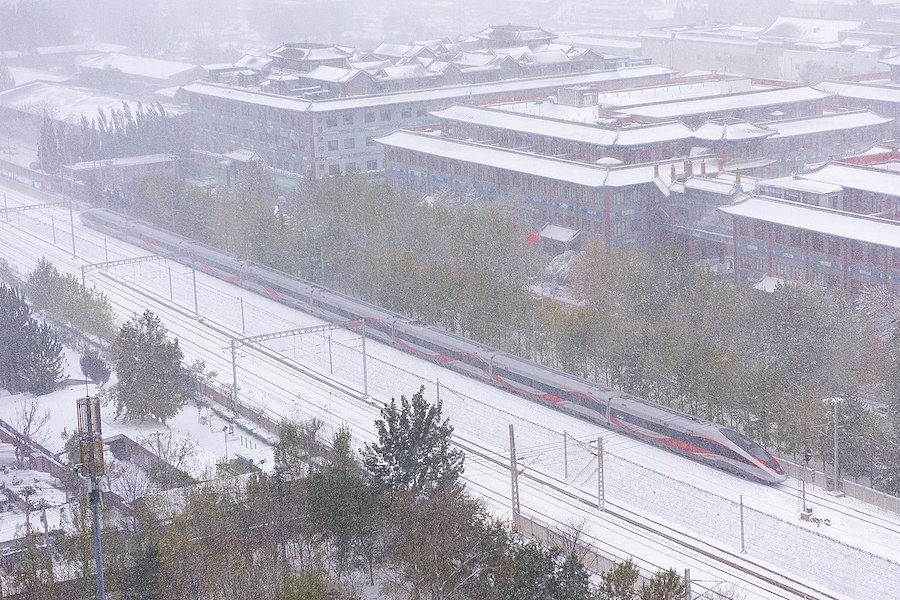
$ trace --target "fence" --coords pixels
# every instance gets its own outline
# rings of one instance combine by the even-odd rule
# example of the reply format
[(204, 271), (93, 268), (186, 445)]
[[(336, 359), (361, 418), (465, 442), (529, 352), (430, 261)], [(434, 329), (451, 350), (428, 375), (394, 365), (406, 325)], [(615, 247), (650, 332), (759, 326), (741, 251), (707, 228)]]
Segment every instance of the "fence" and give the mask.
[[(857, 483), (841, 479), (839, 483), (840, 490), (847, 496), (860, 500), (896, 514), (900, 514), (900, 497), (894, 496)], [(796, 464), (790, 461), (778, 458), (786, 474), (797, 479), (803, 480), (808, 484), (814, 485), (824, 489), (828, 488), (834, 478), (821, 471)]]
[[(546, 547), (552, 547), (565, 548), (571, 546), (571, 541), (565, 534), (520, 514), (519, 519), (519, 532), (524, 535), (537, 541)], [(595, 548), (584, 544), (578, 544), (574, 552), (580, 557), (585, 568), (596, 574), (602, 574), (615, 567), (618, 563), (613, 556), (602, 553)], [(639, 587), (650, 581), (643, 573), (639, 573), (636, 586)]]

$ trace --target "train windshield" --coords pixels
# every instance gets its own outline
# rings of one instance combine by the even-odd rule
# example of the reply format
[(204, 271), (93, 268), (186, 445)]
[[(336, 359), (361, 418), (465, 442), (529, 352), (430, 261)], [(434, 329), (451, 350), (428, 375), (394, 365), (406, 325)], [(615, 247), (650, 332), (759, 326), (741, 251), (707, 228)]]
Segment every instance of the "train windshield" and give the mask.
[(783, 473), (782, 469), (779, 463), (774, 457), (753, 441), (738, 432), (729, 429), (723, 428), (719, 430), (724, 436), (763, 464), (777, 473)]

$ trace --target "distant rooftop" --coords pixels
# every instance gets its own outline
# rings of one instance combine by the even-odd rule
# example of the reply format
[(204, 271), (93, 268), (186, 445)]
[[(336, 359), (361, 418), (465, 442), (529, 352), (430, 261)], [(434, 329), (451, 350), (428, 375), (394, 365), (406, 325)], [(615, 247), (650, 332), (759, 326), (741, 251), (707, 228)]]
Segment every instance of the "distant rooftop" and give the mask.
[(744, 217), (833, 236), (900, 249), (900, 222), (887, 220), (805, 204), (781, 200), (764, 196), (751, 196), (734, 204), (718, 208), (722, 211), (733, 216)]
[(621, 111), (632, 115), (660, 119), (668, 119), (737, 110), (758, 108), (818, 100), (830, 97), (830, 93), (804, 86), (737, 93), (707, 98), (652, 104), (627, 108)]
[(463, 101), (467, 98), (488, 94), (527, 92), (538, 89), (584, 85), (614, 81), (626, 82), (630, 79), (669, 75), (675, 72), (665, 66), (647, 65), (608, 71), (583, 72), (578, 74), (557, 76), (505, 80), (497, 82), (442, 87), (420, 90), (375, 95), (328, 99), (313, 101), (271, 94), (206, 82), (196, 82), (183, 87), (187, 92), (204, 96), (221, 98), (287, 110), (321, 112), (409, 103), (433, 101), (438, 99)]
[[(625, 187), (653, 182), (656, 171), (666, 175), (674, 165), (676, 173), (683, 173), (685, 159), (670, 160), (634, 165), (600, 166), (570, 161), (497, 147), (451, 139), (433, 134), (401, 130), (374, 140), (378, 143), (387, 146), (500, 169), (596, 188), (605, 187)], [(690, 158), (693, 169), (699, 172), (701, 162), (705, 160), (711, 171), (717, 170), (716, 161), (712, 156)]]

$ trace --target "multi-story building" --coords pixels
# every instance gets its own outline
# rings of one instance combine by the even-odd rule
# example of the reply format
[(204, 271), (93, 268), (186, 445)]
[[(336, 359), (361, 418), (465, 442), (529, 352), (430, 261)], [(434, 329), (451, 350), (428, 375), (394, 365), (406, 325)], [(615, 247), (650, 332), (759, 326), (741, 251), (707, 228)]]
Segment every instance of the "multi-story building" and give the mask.
[(759, 195), (748, 195), (719, 210), (733, 217), (733, 245), (735, 274), (739, 280), (755, 283), (767, 276), (786, 281), (804, 282), (855, 296), (866, 286), (886, 286), (900, 292), (900, 222)]
[(560, 87), (587, 86), (600, 91), (658, 84), (671, 79), (672, 70), (659, 66), (641, 66), (612, 71), (600, 71), (561, 76), (513, 80), (473, 85), (457, 86), (390, 94), (329, 99), (313, 101), (204, 82), (193, 83), (184, 87), (191, 108), (195, 145), (201, 150), (222, 153), (243, 149), (255, 150), (270, 167), (311, 177), (320, 177), (358, 171), (376, 171), (384, 168), (381, 148), (372, 140), (400, 128), (423, 128), (437, 125), (439, 121), (428, 113), (462, 102), (477, 104), (534, 100), (556, 92)]
[(522, 208), (529, 211), (536, 226), (549, 222), (597, 236), (610, 248), (627, 246), (644, 247), (650, 245), (653, 228), (651, 221), (663, 181), (672, 181), (685, 172), (717, 171), (716, 158), (709, 156), (627, 165), (612, 161), (590, 164), (441, 136), (436, 132), (414, 132), (401, 130), (375, 140), (385, 148), (386, 178), (388, 185), (397, 190), (424, 195), (508, 200), (522, 203)]
[(759, 77), (812, 82), (827, 77), (836, 78), (883, 72), (889, 69), (879, 61), (895, 54), (900, 46), (900, 37), (892, 31), (874, 31), (861, 21), (778, 17), (769, 27), (753, 27), (723, 24), (662, 28), (643, 31), (640, 35), (642, 55), (651, 58), (654, 63), (665, 64), (684, 72), (700, 69), (736, 73)]

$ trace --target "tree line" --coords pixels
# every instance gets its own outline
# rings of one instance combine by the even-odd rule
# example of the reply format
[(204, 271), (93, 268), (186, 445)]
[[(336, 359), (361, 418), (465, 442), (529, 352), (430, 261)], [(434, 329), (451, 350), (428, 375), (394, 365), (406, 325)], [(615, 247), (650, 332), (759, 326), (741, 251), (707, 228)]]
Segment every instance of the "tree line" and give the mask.
[[(319, 600), (358, 597), (366, 587), (388, 595), (437, 600), (681, 600), (686, 583), (673, 571), (661, 571), (639, 586), (637, 566), (628, 560), (602, 576), (598, 584), (592, 584), (574, 542), (565, 548), (545, 548), (527, 539), (489, 514), (483, 505), (468, 494), (460, 479), (464, 469), (464, 456), (451, 445), (453, 428), (441, 414), (441, 406), (424, 401), (421, 391), (385, 405), (377, 422), (378, 441), (354, 451), (349, 429), (341, 427), (329, 441), (322, 438), (320, 422), (284, 423), (276, 446), (274, 473), (257, 472), (248, 478), (219, 477), (165, 496), (146, 498), (132, 519), (105, 519), (103, 541), (107, 591), (111, 597), (162, 600), (196, 598)], [(29, 599), (91, 598), (95, 594), (89, 518), (85, 505), (72, 512), (70, 530), (53, 538), (53, 564), (37, 533), (26, 540), (18, 559), (2, 565), (8, 588)], [(63, 567), (78, 576), (65, 588), (54, 577)]]
[(159, 153), (186, 155), (189, 147), (189, 136), (183, 121), (168, 113), (160, 103), (146, 105), (139, 102), (133, 110), (128, 102), (123, 102), (121, 108), (113, 108), (108, 113), (99, 107), (97, 117), (89, 120), (86, 116), (82, 116), (79, 127), (75, 128), (46, 116), (42, 119), (38, 142), (38, 159), (44, 172), (55, 173), (63, 165), (122, 157)]
[[(280, 196), (263, 166), (250, 165), (230, 190), (199, 190), (167, 177), (151, 177), (124, 193), (130, 213), (232, 253), (351, 294), (422, 321), (569, 372), (741, 430), (768, 447), (797, 460), (809, 447), (823, 465), (831, 462), (830, 407), (821, 400), (839, 395), (846, 400), (838, 409), (844, 473), (888, 491), (900, 492), (900, 302), (882, 289), (867, 290), (855, 305), (815, 287), (784, 285), (770, 295), (702, 271), (676, 246), (662, 246), (651, 254), (632, 250), (609, 251), (596, 244), (581, 252), (568, 279), (575, 297), (568, 303), (535, 297), (525, 285), (541, 274), (547, 259), (524, 239), (527, 225), (517, 207), (463, 200), (450, 205), (400, 196), (358, 175), (307, 182), (297, 193)], [(863, 401), (879, 399), (891, 407), (886, 418), (871, 412)]]

